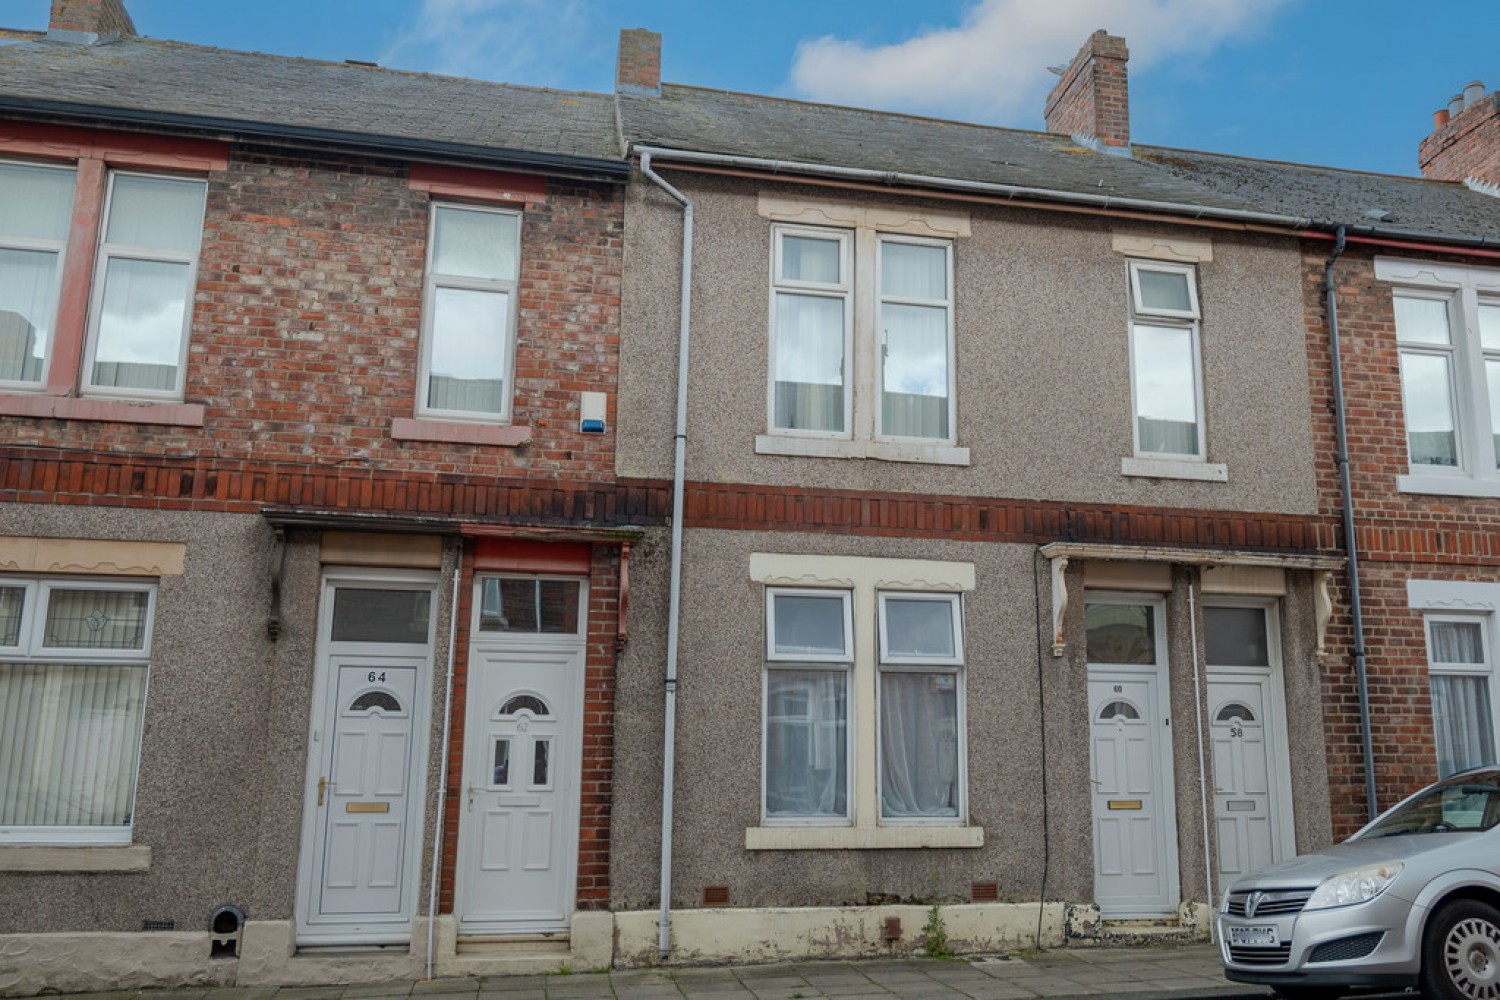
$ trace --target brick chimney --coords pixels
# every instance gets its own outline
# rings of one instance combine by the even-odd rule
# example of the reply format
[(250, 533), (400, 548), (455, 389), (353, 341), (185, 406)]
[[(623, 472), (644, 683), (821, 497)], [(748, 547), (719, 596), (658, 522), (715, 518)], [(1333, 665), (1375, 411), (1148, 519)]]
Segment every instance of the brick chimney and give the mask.
[(1096, 140), (1103, 151), (1128, 154), (1130, 146), (1129, 108), (1127, 72), (1128, 52), (1124, 39), (1100, 29), (1092, 34), (1065, 70), (1060, 73), (1061, 78), (1048, 96), (1045, 106), (1046, 127), (1050, 132)]
[(660, 68), (661, 34), (646, 29), (622, 29), (620, 35), (616, 74), (616, 93), (655, 97), (661, 95), (661, 73)]
[(1434, 115), (1434, 131), (1419, 144), (1418, 159), (1422, 176), (1433, 179), (1457, 181), (1473, 180), (1500, 186), (1500, 91), (1485, 94), (1483, 82), (1473, 81)]
[(135, 26), (124, 6), (124, 0), (52, 0), (48, 36), (52, 40), (93, 45), (136, 35)]

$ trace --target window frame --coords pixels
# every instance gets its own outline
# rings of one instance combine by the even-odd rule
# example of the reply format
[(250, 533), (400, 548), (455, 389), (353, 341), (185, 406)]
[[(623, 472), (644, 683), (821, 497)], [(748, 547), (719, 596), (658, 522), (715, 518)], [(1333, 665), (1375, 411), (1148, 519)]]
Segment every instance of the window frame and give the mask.
[[(70, 235), (66, 227), (61, 237), (52, 239), (0, 235), (0, 250), (9, 250), (56, 253), (56, 261), (52, 284), (48, 293), (51, 314), (41, 367), (36, 380), (0, 379), (0, 393), (40, 393), (46, 388), (56, 351), (58, 313), (61, 307), (63, 278), (68, 265), (68, 247)], [(63, 163), (0, 157), (0, 166), (13, 166), (66, 172), (72, 180), (72, 194), (69, 205), (69, 222), (78, 196), (78, 171), (76, 163)]]
[[(131, 778), (129, 822), (119, 826), (48, 825), (0, 825), (0, 845), (26, 844), (111, 846), (132, 844), (137, 807), (145, 722), (149, 693), (159, 582), (107, 577), (0, 576), (0, 587), (20, 588), (24, 594), (16, 644), (0, 646), (0, 656), (16, 667), (28, 664), (65, 667), (118, 667), (143, 670), (136, 731), (134, 735), (134, 761)], [(45, 646), (44, 629), (52, 593), (84, 590), (147, 594), (141, 648), (128, 650)]]
[[(1206, 406), (1203, 375), (1201, 333), (1201, 308), (1197, 296), (1197, 265), (1140, 258), (1127, 259), (1128, 282), (1130, 291), (1127, 347), (1131, 405), (1132, 454), (1135, 458), (1152, 461), (1207, 464)], [(1139, 373), (1136, 360), (1137, 326), (1184, 330), (1189, 334), (1196, 430), (1195, 452), (1191, 454), (1146, 450), (1141, 445)], [(1188, 310), (1148, 308), (1143, 305), (1139, 277), (1142, 270), (1185, 275), (1190, 306)]]
[[(878, 646), (875, 674), (875, 720), (876, 753), (875, 793), (878, 824), (884, 826), (950, 827), (968, 824), (967, 771), (967, 707), (966, 703), (967, 671), (964, 658), (963, 619), (963, 593), (879, 589), (877, 593)], [(884, 702), (882, 678), (887, 673), (944, 675), (954, 677), (956, 742), (955, 779), (957, 786), (956, 814), (952, 816), (920, 817), (891, 816), (886, 814), (884, 796)], [(890, 598), (949, 603), (954, 634), (954, 656), (894, 656), (889, 653), (886, 606)]]
[[(429, 204), (427, 234), (424, 264), (423, 291), (415, 416), (421, 420), (487, 425), (508, 425), (513, 423), (519, 310), (519, 293), (525, 213), (519, 209), (434, 198)], [(507, 300), (501, 413), (444, 409), (430, 405), (430, 364), (435, 335), (434, 330), (437, 292), (444, 288), (506, 294)], [(439, 211), (460, 211), (512, 217), (516, 220), (515, 239), (516, 278), (511, 279), (493, 279), (441, 274), (435, 268)]]
[[(877, 231), (875, 236), (876, 260), (873, 294), (876, 329), (874, 346), (878, 359), (874, 372), (875, 390), (872, 396), (875, 421), (875, 437), (877, 441), (924, 443), (951, 445), (956, 444), (956, 348), (954, 260), (954, 242), (949, 239)], [(942, 438), (890, 434), (884, 428), (885, 375), (888, 358), (888, 336), (881, 323), (884, 306), (889, 302), (933, 308), (941, 305), (945, 313), (946, 368), (946, 418), (948, 433)], [(891, 244), (925, 246), (943, 249), (945, 257), (945, 296), (941, 301), (885, 295), (884, 288), (885, 247)]]
[[(589, 580), (585, 576), (560, 573), (529, 573), (522, 571), (479, 570), (474, 573), (472, 583), (473, 593), (470, 630), (476, 641), (542, 643), (556, 642), (573, 643), (586, 638), (588, 633)], [(577, 630), (570, 632), (528, 632), (483, 628), (485, 583), (490, 580), (518, 580), (537, 584), (553, 581), (577, 584)]]
[[(837, 227), (821, 227), (778, 223), (772, 225), (772, 250), (770, 292), (769, 372), (767, 387), (767, 433), (783, 436), (837, 440), (853, 440), (854, 404), (855, 388), (852, 377), (856, 371), (854, 325), (855, 315), (854, 230)], [(778, 303), (782, 293), (841, 300), (844, 305), (841, 375), (843, 394), (843, 431), (785, 428), (777, 425), (776, 400), (779, 314)], [(784, 243), (787, 236), (838, 242), (841, 282), (834, 284), (783, 278)]]
[[(187, 366), (195, 304), (199, 262), (202, 251), (202, 237), (207, 211), (207, 182), (205, 178), (165, 172), (110, 168), (107, 173), (96, 239), (84, 343), (79, 362), (78, 387), (80, 397), (178, 402), (184, 399)], [(182, 264), (187, 266), (182, 325), (179, 333), (178, 354), (173, 389), (161, 390), (101, 385), (92, 381), (102, 316), (105, 281), (109, 263), (114, 259)], [(114, 204), (116, 180), (122, 176), (144, 177), (199, 184), (203, 191), (203, 210), (197, 219), (198, 249), (193, 253), (107, 242), (111, 208)]]
[[(1500, 450), (1495, 443), (1497, 414), (1492, 411), (1486, 361), (1500, 361), (1500, 348), (1484, 348), (1480, 323), (1480, 305), (1500, 306), (1500, 268), (1442, 263), (1408, 258), (1375, 257), (1375, 280), (1387, 285), (1393, 337), (1391, 343), (1397, 353), (1396, 380), (1402, 401), (1403, 445), (1407, 458), (1404, 470), (1396, 476), (1397, 491), (1452, 496), (1500, 497)], [(1448, 466), (1412, 463), (1406, 419), (1406, 386), (1399, 361), (1408, 354), (1450, 357), (1449, 377), (1455, 433), (1456, 465)], [(1450, 342), (1447, 346), (1402, 340), (1394, 325), (1397, 297), (1447, 300)]]
[[(760, 824), (764, 827), (853, 827), (857, 816), (855, 681), (855, 655), (853, 623), (854, 593), (850, 589), (766, 586), (764, 606), (764, 664), (761, 672), (760, 807)], [(843, 744), (845, 787), (845, 810), (843, 816), (772, 816), (768, 807), (772, 673), (779, 670), (839, 674), (843, 677), (845, 711)], [(777, 653), (775, 649), (775, 596), (841, 597), (845, 650), (843, 655)], [(815, 738), (818, 719), (810, 719)]]
[[(1434, 757), (1434, 764), (1441, 778), (1449, 776), (1441, 773), (1442, 757), (1438, 737), (1437, 707), (1431, 691), (1432, 677), (1478, 677), (1484, 679), (1484, 686), (1488, 694), (1489, 731), (1492, 750), (1500, 754), (1500, 717), (1497, 713), (1497, 687), (1491, 631), (1493, 624), (1493, 613), (1457, 613), (1426, 610), (1421, 613), (1428, 677)], [(1439, 661), (1435, 654), (1432, 625), (1436, 623), (1476, 624), (1481, 641), (1482, 663), (1470, 663)]]

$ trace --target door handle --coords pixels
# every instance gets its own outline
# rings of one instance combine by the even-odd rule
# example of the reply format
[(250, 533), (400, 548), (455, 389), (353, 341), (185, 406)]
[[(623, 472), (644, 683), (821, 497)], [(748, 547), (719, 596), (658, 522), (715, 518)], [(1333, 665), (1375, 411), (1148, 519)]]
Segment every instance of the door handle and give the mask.
[(336, 785), (323, 776), (320, 775), (318, 785), (317, 805), (322, 806), (325, 802), (325, 794), (328, 789), (336, 787)]

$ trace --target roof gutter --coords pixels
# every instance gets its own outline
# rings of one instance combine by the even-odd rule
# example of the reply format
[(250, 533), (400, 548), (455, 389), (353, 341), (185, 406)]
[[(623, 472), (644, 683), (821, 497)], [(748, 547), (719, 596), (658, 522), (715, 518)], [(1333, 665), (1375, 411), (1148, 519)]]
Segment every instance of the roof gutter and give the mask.
[(146, 127), (233, 135), (337, 148), (369, 154), (467, 163), (526, 170), (571, 178), (623, 183), (630, 177), (630, 165), (623, 160), (575, 156), (397, 136), (371, 134), (308, 126), (284, 125), (214, 116), (205, 116), (21, 98), (0, 97), (0, 111), (38, 117), (62, 118), (73, 122), (113, 125), (128, 123)]
[(988, 195), (994, 197), (1081, 206), (1102, 210), (1160, 213), (1188, 218), (1296, 230), (1299, 237), (1334, 240), (1342, 230), (1350, 243), (1382, 240), (1437, 243), (1446, 246), (1500, 250), (1500, 238), (1468, 236), (1363, 224), (1351, 224), (1315, 218), (1192, 204), (1053, 190), (1033, 187), (900, 172), (684, 150), (637, 144), (631, 151), (637, 155), (653, 157), (659, 161), (732, 167), (775, 174), (796, 175)]
[(1311, 218), (1216, 207), (1053, 190), (1024, 186), (900, 172), (672, 149), (646, 145), (635, 145), (632, 151), (637, 155), (650, 156), (663, 161), (737, 167), (771, 173), (822, 177), (982, 194), (1010, 199), (1023, 199), (1125, 211), (1153, 212), (1298, 230), (1323, 225)]

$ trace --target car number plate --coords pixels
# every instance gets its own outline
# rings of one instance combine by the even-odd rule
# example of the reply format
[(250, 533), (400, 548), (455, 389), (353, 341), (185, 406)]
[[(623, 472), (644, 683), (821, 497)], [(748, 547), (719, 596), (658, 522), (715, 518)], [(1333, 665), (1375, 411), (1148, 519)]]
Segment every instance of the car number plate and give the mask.
[(1231, 926), (1227, 928), (1230, 945), (1250, 947), (1275, 947), (1279, 944), (1277, 928), (1271, 925), (1259, 926)]

